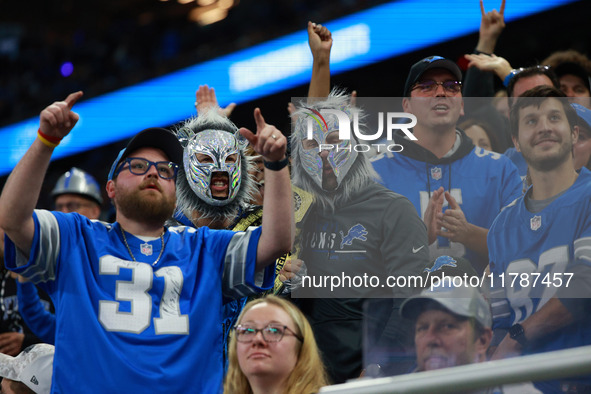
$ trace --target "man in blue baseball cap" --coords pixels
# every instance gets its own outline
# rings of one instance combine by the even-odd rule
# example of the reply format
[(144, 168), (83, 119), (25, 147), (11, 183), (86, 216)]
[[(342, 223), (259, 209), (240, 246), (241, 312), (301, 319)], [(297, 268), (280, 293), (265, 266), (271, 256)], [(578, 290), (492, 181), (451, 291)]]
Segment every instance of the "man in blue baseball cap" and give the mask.
[(579, 133), (578, 140), (574, 143), (573, 147), (574, 161), (575, 169), (580, 170), (583, 166), (591, 170), (591, 110), (577, 103), (572, 103), (571, 105), (576, 111), (578, 118)]

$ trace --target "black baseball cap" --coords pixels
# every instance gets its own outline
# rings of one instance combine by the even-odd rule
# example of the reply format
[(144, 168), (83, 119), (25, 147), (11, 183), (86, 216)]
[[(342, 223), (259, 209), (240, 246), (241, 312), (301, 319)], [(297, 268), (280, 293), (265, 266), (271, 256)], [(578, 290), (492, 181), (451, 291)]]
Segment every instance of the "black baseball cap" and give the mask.
[(112, 165), (108, 176), (108, 180), (112, 180), (115, 172), (120, 163), (134, 151), (143, 147), (151, 147), (160, 149), (167, 155), (168, 159), (178, 165), (182, 165), (183, 155), (183, 149), (177, 137), (171, 132), (166, 129), (154, 127), (146, 129), (140, 132), (131, 139), (125, 148), (121, 150)]
[(455, 62), (440, 56), (429, 56), (419, 61), (412, 66), (406, 80), (404, 90), (404, 97), (410, 97), (410, 93), (412, 86), (418, 82), (421, 77), (427, 70), (441, 68), (439, 69), (444, 69), (452, 73), (457, 80), (461, 82), (462, 78), (462, 74), (460, 69)]

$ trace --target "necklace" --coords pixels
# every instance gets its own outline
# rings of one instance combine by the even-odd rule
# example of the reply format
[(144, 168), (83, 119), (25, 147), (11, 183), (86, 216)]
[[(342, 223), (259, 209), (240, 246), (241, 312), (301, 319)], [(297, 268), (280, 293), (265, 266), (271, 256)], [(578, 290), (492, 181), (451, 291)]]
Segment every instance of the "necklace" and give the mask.
[[(121, 226), (120, 227), (124, 243), (133, 261), (135, 262), (137, 261), (134, 256), (129, 245), (128, 244), (126, 237), (125, 232)], [(151, 265), (154, 266), (157, 264), (161, 257), (163, 253), (165, 246), (164, 240), (163, 237), (164, 231), (163, 231), (160, 236), (161, 242), (161, 250), (157, 258)]]

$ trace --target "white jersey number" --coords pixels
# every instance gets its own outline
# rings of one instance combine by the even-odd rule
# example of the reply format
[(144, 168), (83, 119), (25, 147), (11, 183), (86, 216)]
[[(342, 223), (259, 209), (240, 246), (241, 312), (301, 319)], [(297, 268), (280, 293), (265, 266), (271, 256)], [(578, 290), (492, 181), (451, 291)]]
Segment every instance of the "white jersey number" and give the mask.
[(165, 284), (164, 292), (160, 304), (160, 318), (154, 318), (155, 333), (159, 335), (164, 334), (188, 334), (189, 330), (188, 316), (180, 314), (180, 296), (184, 278), (179, 267), (164, 267), (154, 273), (150, 265), (143, 263), (123, 260), (110, 256), (104, 256), (99, 260), (100, 275), (119, 275), (120, 268), (130, 269), (132, 273), (131, 281), (117, 280), (115, 298), (119, 301), (126, 301), (131, 303), (130, 312), (120, 312), (120, 302), (101, 300), (99, 304), (99, 320), (106, 330), (111, 331), (128, 332), (138, 334), (150, 326), (152, 304), (152, 298), (148, 293), (152, 286), (153, 276), (163, 277)]
[(564, 273), (569, 258), (568, 251), (568, 246), (564, 245), (550, 249), (541, 254), (537, 264), (530, 259), (522, 259), (511, 262), (506, 268), (504, 286), (506, 290), (506, 295), (510, 305), (514, 312), (515, 316), (513, 324), (523, 321), (542, 307), (556, 292), (558, 287), (543, 278), (554, 277), (554, 273)]

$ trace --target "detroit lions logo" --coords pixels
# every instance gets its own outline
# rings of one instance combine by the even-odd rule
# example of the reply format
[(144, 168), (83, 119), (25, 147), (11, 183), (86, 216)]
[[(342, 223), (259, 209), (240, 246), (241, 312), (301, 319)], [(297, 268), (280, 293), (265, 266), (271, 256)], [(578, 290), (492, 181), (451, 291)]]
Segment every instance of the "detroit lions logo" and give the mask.
[(443, 266), (457, 267), (457, 261), (452, 258), (452, 257), (445, 255), (438, 257), (431, 268), (425, 268), (423, 272), (434, 272), (440, 270)]
[(358, 239), (362, 241), (366, 241), (367, 237), (366, 236), (368, 233), (364, 226), (360, 224), (356, 224), (348, 230), (347, 235), (343, 235), (343, 233), (341, 230), (340, 233), (342, 240), (340, 246), (341, 250), (344, 245), (352, 245), (353, 240)]

